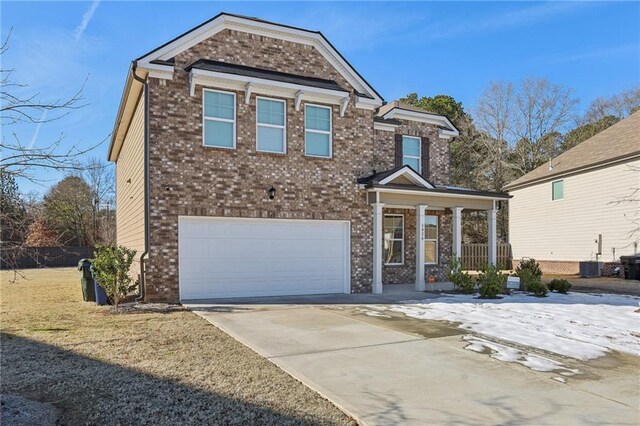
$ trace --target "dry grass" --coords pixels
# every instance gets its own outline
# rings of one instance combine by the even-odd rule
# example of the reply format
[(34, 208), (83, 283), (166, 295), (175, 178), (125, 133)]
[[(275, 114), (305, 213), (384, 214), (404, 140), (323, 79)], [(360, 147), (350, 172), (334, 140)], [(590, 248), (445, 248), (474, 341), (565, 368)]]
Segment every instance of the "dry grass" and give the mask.
[(3, 271), (0, 276), (0, 316), (2, 329), (1, 391), (53, 404), (61, 410), (61, 424), (186, 424), (354, 424), (334, 406), (266, 360), (194, 314), (180, 310), (166, 312), (111, 314), (110, 309), (82, 301), (78, 272), (73, 268), (31, 270), (17, 283), (9, 283), (9, 274)]

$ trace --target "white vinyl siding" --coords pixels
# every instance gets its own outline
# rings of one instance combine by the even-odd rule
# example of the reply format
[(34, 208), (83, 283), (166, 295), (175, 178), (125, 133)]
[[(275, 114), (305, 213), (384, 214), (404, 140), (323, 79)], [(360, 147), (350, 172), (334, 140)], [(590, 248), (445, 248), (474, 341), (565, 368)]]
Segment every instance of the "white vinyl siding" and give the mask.
[(402, 161), (403, 165), (408, 165), (413, 168), (416, 172), (421, 173), (421, 138), (406, 136), (402, 135)]
[(332, 109), (329, 107), (307, 104), (305, 107), (305, 155), (317, 157), (332, 158)]
[(257, 112), (256, 121), (257, 125), (256, 130), (256, 151), (276, 153), (286, 153), (286, 101), (280, 100), (257, 97), (256, 102), (256, 108)]
[(427, 215), (425, 219), (424, 239), (425, 251), (425, 264), (438, 264), (438, 216), (434, 215)]
[(385, 214), (384, 217), (384, 261), (385, 265), (400, 265), (404, 264), (404, 216), (395, 214)]
[[(631, 194), (632, 188), (640, 186), (640, 159), (623, 164), (615, 165), (563, 178), (565, 197), (562, 202), (556, 202), (550, 199), (550, 181), (509, 192), (514, 196), (509, 202), (509, 231), (514, 260), (524, 257), (532, 257), (538, 260), (572, 261), (595, 260), (598, 234), (602, 234), (603, 246), (602, 261), (614, 261), (613, 249), (616, 257), (634, 254), (634, 243), (639, 243), (640, 235), (629, 235), (634, 227), (632, 222), (640, 217), (637, 203), (618, 202)], [(640, 254), (640, 244), (637, 249)]]
[(235, 148), (236, 140), (236, 98), (234, 93), (217, 91), (205, 89), (203, 91), (203, 144), (208, 147), (227, 148)]

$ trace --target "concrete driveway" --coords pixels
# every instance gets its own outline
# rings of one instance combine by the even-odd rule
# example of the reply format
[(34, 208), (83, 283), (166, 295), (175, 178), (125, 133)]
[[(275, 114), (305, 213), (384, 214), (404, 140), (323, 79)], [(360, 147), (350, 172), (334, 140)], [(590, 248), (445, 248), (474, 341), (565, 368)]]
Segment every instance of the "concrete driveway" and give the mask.
[(371, 316), (365, 305), (393, 303), (398, 300), (423, 299), (429, 296), (408, 292), (395, 294), (318, 296), (195, 303), (187, 307), (268, 359), (293, 376), (329, 399), (361, 423), (373, 425), (404, 424), (607, 424), (640, 424), (640, 361), (634, 356), (612, 355), (586, 363), (565, 359), (560, 360), (570, 368), (580, 369), (581, 374), (571, 377), (562, 376), (562, 372), (536, 372), (521, 365), (505, 363), (483, 354), (463, 349), (467, 345), (461, 338), (464, 331), (444, 322), (410, 319), (399, 314), (381, 317)]

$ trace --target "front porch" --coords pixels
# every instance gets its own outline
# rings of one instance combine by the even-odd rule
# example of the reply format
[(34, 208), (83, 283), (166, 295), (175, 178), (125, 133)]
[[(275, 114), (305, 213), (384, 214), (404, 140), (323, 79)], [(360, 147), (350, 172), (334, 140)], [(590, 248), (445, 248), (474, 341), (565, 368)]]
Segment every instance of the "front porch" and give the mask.
[(502, 201), (510, 197), (506, 194), (446, 186), (437, 186), (427, 181), (407, 165), (396, 169), (376, 174), (359, 181), (367, 191), (368, 202), (372, 206), (373, 220), (373, 293), (379, 293), (392, 288), (387, 285), (413, 282), (416, 291), (437, 290), (436, 283), (445, 283), (447, 270), (453, 256), (459, 258), (462, 251), (462, 211), (487, 211), (489, 263), (495, 265), (497, 261), (496, 215)]

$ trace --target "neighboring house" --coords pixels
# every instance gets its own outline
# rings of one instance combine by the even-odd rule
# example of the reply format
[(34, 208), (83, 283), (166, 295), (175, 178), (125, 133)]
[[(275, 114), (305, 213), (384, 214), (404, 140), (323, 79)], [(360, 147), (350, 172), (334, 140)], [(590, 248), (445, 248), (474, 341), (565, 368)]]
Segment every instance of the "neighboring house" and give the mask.
[(326, 293), (383, 292), (383, 283), (412, 283), (425, 290), (425, 279), (442, 280), (453, 252), (460, 253), (462, 209), (489, 211), (491, 259), (495, 262), (495, 206), (509, 195), (449, 187), (449, 143), (459, 133), (447, 118), (396, 102), (386, 104), (378, 93), (319, 32), (228, 14), (221, 14), (135, 60), (129, 71), (109, 151), (109, 160), (116, 162), (118, 243), (136, 249), (145, 267), (136, 266), (145, 300), (173, 302), (207, 298)]
[[(640, 111), (630, 116), (555, 158), (546, 164), (510, 183), (505, 188), (513, 197), (509, 203), (509, 231), (514, 261), (524, 257), (532, 257), (539, 261), (544, 271), (552, 273), (578, 273), (578, 261), (598, 259), (607, 262), (617, 261), (621, 255), (631, 255), (639, 252), (640, 232), (632, 232), (640, 226), (640, 204), (639, 200), (640, 176)], [(599, 235), (602, 235), (602, 253), (598, 254)]]

